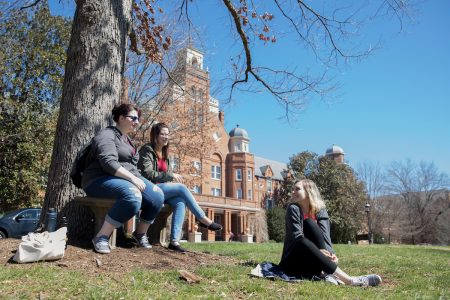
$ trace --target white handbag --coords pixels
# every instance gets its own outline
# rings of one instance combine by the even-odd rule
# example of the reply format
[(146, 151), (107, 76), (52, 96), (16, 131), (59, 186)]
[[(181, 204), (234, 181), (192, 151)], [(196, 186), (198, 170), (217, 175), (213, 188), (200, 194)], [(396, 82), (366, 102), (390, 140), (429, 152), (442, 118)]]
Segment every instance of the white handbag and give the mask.
[(23, 237), (18, 249), (13, 258), (13, 260), (19, 263), (23, 263), (40, 261), (51, 260), (55, 260), (63, 258), (66, 246), (66, 241), (67, 227), (63, 227), (54, 232), (30, 233)]

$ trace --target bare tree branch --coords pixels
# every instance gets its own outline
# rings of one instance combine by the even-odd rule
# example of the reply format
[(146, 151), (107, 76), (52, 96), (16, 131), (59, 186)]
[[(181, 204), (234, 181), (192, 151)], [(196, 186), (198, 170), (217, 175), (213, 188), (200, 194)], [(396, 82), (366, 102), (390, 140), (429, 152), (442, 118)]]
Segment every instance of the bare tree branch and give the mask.
[(25, 5), (19, 8), (22, 9), (20, 10), (25, 9), (35, 6), (40, 2), (42, 1), (40, 0), (36, 0), (32, 3), (27, 5)]

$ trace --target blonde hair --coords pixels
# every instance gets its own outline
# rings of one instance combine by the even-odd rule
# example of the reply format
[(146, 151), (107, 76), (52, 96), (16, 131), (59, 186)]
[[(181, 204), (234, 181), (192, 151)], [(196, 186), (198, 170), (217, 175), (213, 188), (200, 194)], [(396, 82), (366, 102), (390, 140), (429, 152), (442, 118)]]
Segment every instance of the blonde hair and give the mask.
[(325, 208), (325, 203), (321, 196), (317, 186), (316, 185), (312, 180), (306, 179), (304, 179), (299, 181), (302, 185), (305, 190), (306, 194), (308, 195), (310, 210), (310, 214), (316, 214), (323, 208)]

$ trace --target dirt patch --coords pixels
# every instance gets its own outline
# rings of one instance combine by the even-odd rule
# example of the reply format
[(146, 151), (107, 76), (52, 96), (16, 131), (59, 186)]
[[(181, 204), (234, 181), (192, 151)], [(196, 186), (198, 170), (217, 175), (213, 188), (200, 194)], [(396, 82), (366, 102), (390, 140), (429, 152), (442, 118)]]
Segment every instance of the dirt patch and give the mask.
[[(108, 274), (123, 273), (124, 270), (131, 270), (136, 268), (140, 268), (155, 271), (162, 271), (183, 269), (192, 271), (201, 266), (221, 264), (233, 265), (239, 263), (234, 258), (197, 252), (179, 253), (158, 245), (154, 245), (152, 249), (148, 249), (138, 248), (130, 242), (126, 242), (112, 250), (111, 254), (103, 255), (95, 253), (89, 243), (69, 243), (64, 258), (56, 261), (44, 262), (38, 262), (42, 265), (55, 266), (72, 270), (82, 270), (83, 274), (95, 276), (102, 274)], [(14, 239), (2, 239), (0, 242), (0, 265), (13, 268), (32, 268), (36, 263), (20, 264), (15, 263), (12, 259), (19, 245), (20, 240)]]

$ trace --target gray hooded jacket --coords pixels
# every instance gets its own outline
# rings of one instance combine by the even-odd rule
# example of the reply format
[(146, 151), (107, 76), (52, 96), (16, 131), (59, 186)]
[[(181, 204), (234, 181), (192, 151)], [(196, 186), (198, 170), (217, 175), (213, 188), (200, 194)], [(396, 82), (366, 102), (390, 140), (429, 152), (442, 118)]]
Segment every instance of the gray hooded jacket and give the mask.
[(88, 161), (88, 165), (83, 174), (82, 183), (82, 187), (85, 188), (98, 179), (104, 176), (114, 175), (119, 168), (123, 167), (134, 175), (137, 176), (142, 176), (136, 166), (139, 159), (139, 155), (136, 148), (128, 137), (128, 141), (124, 139), (120, 130), (113, 126), (110, 126), (100, 131), (92, 140), (91, 152)]

